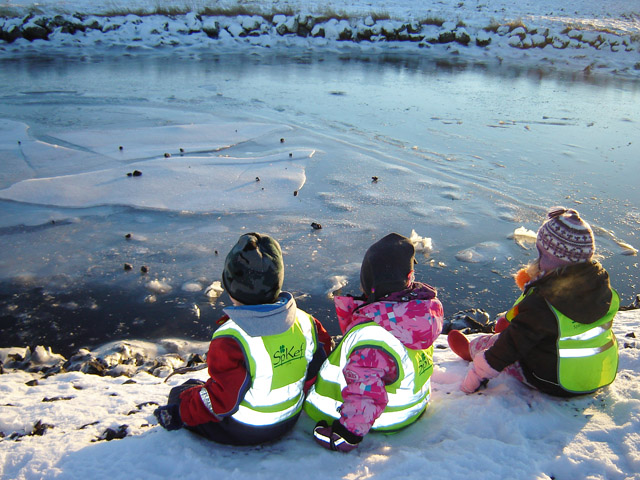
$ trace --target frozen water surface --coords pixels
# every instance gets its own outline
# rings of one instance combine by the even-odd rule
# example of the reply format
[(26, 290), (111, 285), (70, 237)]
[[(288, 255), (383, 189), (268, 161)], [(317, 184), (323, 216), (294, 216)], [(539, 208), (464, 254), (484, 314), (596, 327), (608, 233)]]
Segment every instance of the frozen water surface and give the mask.
[(46, 343), (63, 352), (117, 338), (157, 338), (167, 334), (206, 340), (229, 297), (205, 295), (205, 288), (220, 278), (224, 257), (239, 235), (253, 230), (271, 234), (282, 243), (286, 266), (285, 288), (337, 334), (330, 292), (357, 293), (359, 265), (367, 246), (390, 231), (416, 236), (431, 246), (418, 253), (417, 278), (439, 288), (447, 315), (464, 308), (482, 307), (494, 314), (508, 307), (516, 292), (509, 274), (534, 257), (535, 248), (513, 232), (520, 227), (536, 231), (548, 206), (559, 204), (577, 208), (594, 227), (599, 253), (626, 305), (638, 290), (637, 258), (640, 194), (637, 188), (640, 85), (636, 82), (604, 78), (576, 79), (558, 73), (550, 77), (532, 69), (491, 71), (400, 56), (273, 55), (209, 55), (168, 58), (139, 57), (35, 58), (2, 62), (0, 73), (0, 233), (3, 243), (0, 268), (3, 345)]

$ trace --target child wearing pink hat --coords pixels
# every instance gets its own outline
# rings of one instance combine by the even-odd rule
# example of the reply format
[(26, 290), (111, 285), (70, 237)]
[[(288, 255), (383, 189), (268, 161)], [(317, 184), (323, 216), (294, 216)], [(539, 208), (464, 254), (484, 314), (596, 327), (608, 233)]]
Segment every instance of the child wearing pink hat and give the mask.
[(536, 244), (539, 254), (536, 260), (518, 272), (515, 279), (522, 293), (513, 306), (498, 322), (495, 335), (478, 336), (470, 342), (460, 331), (454, 330), (448, 334), (449, 347), (458, 355), (471, 363), (460, 389), (467, 393), (474, 393), (483, 384), (504, 371), (530, 386), (549, 394), (564, 397), (590, 393), (613, 382), (617, 373), (618, 361), (617, 341), (612, 331), (612, 322), (619, 306), (619, 295), (611, 288), (608, 274), (601, 264), (593, 259), (595, 245), (592, 229), (575, 210), (555, 206), (549, 211), (547, 219), (538, 231)]

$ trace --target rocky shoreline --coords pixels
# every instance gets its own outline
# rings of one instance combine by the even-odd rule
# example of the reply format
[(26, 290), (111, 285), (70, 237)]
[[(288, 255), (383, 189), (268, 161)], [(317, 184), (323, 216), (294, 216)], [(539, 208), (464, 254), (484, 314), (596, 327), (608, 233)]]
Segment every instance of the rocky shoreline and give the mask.
[[(153, 376), (166, 379), (175, 373), (184, 373), (191, 370), (199, 370), (206, 366), (205, 360), (209, 342), (198, 342), (175, 339), (165, 339), (156, 343), (136, 340), (124, 340), (111, 342), (92, 350), (81, 348), (68, 359), (45, 346), (0, 348), (0, 375), (10, 370), (18, 370), (39, 374), (43, 379), (59, 373), (74, 372), (114, 377), (124, 376), (131, 377), (141, 372), (145, 372)], [(34, 378), (35, 386), (38, 380)]]
[(120, 47), (130, 50), (182, 46), (198, 46), (213, 49), (231, 45), (257, 47), (295, 46), (298, 41), (305, 41), (304, 46), (319, 48), (350, 44), (365, 48), (369, 46), (402, 46), (417, 51), (443, 46), (451, 55), (463, 55), (462, 49), (478, 49), (482, 51), (498, 46), (501, 50), (517, 52), (564, 51), (593, 57), (590, 68), (599, 68), (593, 52), (605, 52), (609, 54), (628, 55), (628, 65), (623, 70), (640, 73), (638, 57), (640, 38), (608, 29), (598, 29), (561, 22), (544, 26), (526, 25), (521, 21), (500, 24), (494, 20), (480, 27), (465, 24), (463, 20), (453, 21), (437, 18), (403, 21), (367, 16), (363, 18), (328, 18), (304, 14), (288, 15), (268, 15), (208, 16), (192, 12), (178, 15), (145, 15), (125, 14), (114, 16), (103, 16), (76, 14), (30, 14), (20, 17), (0, 17), (0, 55), (20, 48), (47, 52), (47, 44), (67, 47), (92, 45), (105, 49)]
[[(101, 376), (116, 377), (124, 376), (131, 377), (143, 372), (166, 380), (174, 374), (181, 374), (206, 368), (206, 354), (210, 342), (168, 338), (156, 342), (140, 340), (120, 340), (107, 343), (94, 349), (81, 348), (67, 359), (63, 355), (53, 352), (51, 348), (42, 346), (0, 348), (0, 375), (11, 370), (18, 370), (38, 374), (43, 379), (59, 373), (76, 372)], [(467, 334), (492, 333), (497, 317), (491, 320), (488, 313), (480, 309), (469, 309), (455, 313), (445, 319), (443, 332), (446, 333), (452, 329), (458, 329)], [(620, 307), (620, 311), (635, 310), (640, 309), (640, 293), (630, 305)], [(632, 347), (636, 347), (634, 332), (626, 332), (624, 343), (633, 342)], [(30, 386), (39, 384), (36, 377)], [(338, 336), (333, 338), (336, 344), (339, 340)]]

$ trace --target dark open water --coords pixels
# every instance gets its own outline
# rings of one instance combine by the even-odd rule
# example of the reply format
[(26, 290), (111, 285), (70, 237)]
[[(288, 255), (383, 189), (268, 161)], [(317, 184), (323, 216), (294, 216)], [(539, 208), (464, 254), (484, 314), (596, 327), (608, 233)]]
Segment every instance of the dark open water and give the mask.
[[(438, 250), (430, 258), (419, 256), (418, 279), (438, 287), (447, 315), (468, 307), (484, 307), (493, 315), (508, 308), (516, 295), (510, 275), (533, 255), (505, 237), (520, 225), (536, 230), (548, 206), (561, 203), (578, 209), (596, 228), (599, 252), (625, 305), (640, 291), (637, 256), (628, 256), (615, 240), (640, 246), (640, 190), (637, 186), (640, 152), (640, 84), (619, 79), (550, 74), (538, 71), (455, 65), (418, 58), (286, 55), (259, 56), (218, 55), (181, 58), (138, 57), (37, 58), (0, 62), (0, 117), (29, 124), (29, 136), (47, 141), (52, 131), (79, 128), (114, 128), (124, 121), (114, 108), (128, 109), (149, 124), (171, 123), (173, 110), (182, 122), (188, 113), (276, 121), (311, 133), (329, 158), (343, 154), (342, 167), (327, 171), (319, 163), (308, 169), (309, 191), (331, 202), (308, 213), (303, 210), (266, 214), (222, 215), (220, 230), (206, 230), (217, 215), (183, 215), (178, 212), (150, 212), (127, 208), (64, 209), (0, 201), (2, 249), (0, 256), (0, 346), (46, 344), (67, 356), (81, 346), (93, 346), (118, 338), (156, 338), (175, 336), (204, 340), (211, 335), (227, 297), (211, 303), (201, 292), (184, 292), (178, 285), (195, 278), (217, 281), (224, 254), (244, 228), (278, 232), (287, 260), (286, 288), (298, 295), (300, 305), (323, 321), (332, 333), (338, 333), (331, 301), (325, 294), (333, 275), (345, 275), (350, 282), (344, 293), (356, 293), (357, 266), (366, 247), (392, 229), (408, 235), (412, 228), (433, 239)], [(343, 196), (343, 190), (354, 190), (354, 183), (341, 183), (341, 175), (354, 177), (356, 153), (366, 151), (415, 173), (415, 186), (410, 174), (384, 197)], [(144, 274), (122, 272), (123, 261), (152, 264), (152, 273), (174, 279), (175, 290), (149, 303)], [(465, 263), (454, 258), (462, 249), (493, 241), (487, 262)], [(122, 233), (143, 226), (150, 238), (143, 251), (121, 246)], [(198, 244), (221, 249), (217, 259), (198, 251)], [(309, 219), (321, 220), (327, 226), (320, 232), (309, 232)], [(16, 179), (5, 169), (0, 178), (4, 189)], [(379, 172), (366, 168), (363, 179)], [(186, 236), (172, 235), (184, 228)]]

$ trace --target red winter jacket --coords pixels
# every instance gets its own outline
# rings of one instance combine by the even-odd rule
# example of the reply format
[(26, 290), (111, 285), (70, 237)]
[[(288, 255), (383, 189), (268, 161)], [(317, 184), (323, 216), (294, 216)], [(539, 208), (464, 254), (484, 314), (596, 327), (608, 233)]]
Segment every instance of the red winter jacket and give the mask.
[[(235, 412), (250, 386), (251, 378), (246, 366), (244, 353), (237, 340), (227, 337), (213, 339), (210, 343), (207, 359), (209, 378), (203, 387), (197, 386), (184, 391), (180, 396), (180, 413), (182, 421), (189, 426), (194, 426), (209, 422), (218, 422)], [(314, 317), (314, 322), (317, 335), (318, 347), (309, 368), (305, 387), (305, 391), (312, 385), (319, 369), (331, 349), (331, 338), (322, 324)], [(200, 396), (200, 388), (207, 388), (215, 416), (211, 413), (203, 403)], [(229, 312), (233, 318), (233, 308), (225, 309), (225, 313)], [(296, 309), (295, 302), (291, 296), (289, 301), (294, 303), (292, 308)], [(250, 334), (256, 336), (262, 332), (257, 331)], [(264, 328), (273, 329), (274, 325), (269, 325)], [(257, 330), (262, 327), (257, 325)]]

